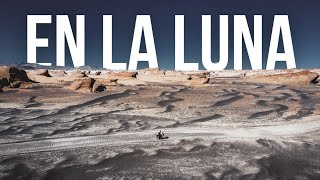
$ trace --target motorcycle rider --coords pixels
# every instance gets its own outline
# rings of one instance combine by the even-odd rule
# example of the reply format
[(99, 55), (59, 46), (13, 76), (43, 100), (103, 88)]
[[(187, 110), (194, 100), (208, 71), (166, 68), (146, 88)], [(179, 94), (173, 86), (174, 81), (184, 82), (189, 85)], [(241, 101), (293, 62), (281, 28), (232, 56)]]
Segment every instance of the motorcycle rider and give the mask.
[(159, 139), (163, 139), (164, 135), (164, 133), (160, 130), (158, 133), (158, 135)]

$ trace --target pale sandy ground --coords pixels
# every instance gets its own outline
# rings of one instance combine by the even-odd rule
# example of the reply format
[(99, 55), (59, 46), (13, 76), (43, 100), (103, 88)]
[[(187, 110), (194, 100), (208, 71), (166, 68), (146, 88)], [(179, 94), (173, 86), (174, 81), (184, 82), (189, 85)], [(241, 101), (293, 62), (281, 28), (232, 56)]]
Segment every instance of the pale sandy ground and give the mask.
[[(0, 179), (7, 179), (140, 179), (320, 179), (320, 85), (268, 85), (239, 82), (235, 79), (221, 80), (216, 79), (203, 86), (168, 85), (152, 83), (136, 86), (120, 86), (110, 87), (103, 93), (78, 93), (59, 86), (39, 85), (29, 89), (6, 90), (0, 96)], [(161, 129), (168, 135), (170, 139), (161, 141), (155, 139), (155, 134)]]

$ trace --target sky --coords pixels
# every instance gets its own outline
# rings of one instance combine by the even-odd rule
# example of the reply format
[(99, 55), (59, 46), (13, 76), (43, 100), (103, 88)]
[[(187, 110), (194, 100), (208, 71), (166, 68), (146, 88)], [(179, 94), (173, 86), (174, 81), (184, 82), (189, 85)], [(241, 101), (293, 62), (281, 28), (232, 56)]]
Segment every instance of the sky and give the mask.
[[(49, 39), (49, 48), (38, 48), (37, 53), (38, 62), (42, 63), (51, 62), (54, 66), (56, 61), (55, 38), (55, 15), (69, 15), (72, 27), (75, 27), (76, 15), (85, 15), (85, 39), (86, 43), (85, 60), (88, 66), (102, 67), (102, 15), (113, 15), (113, 61), (128, 63), (129, 59), (136, 15), (147, 15), (151, 16), (159, 67), (163, 69), (175, 69), (174, 49), (174, 15), (185, 15), (185, 62), (199, 62), (199, 69), (204, 69), (201, 60), (201, 15), (212, 15), (212, 57), (214, 62), (219, 59), (219, 15), (229, 15), (229, 59), (227, 69), (233, 69), (233, 15), (246, 15), (250, 30), (253, 32), (253, 15), (263, 15), (263, 69), (265, 69), (274, 15), (288, 15), (290, 24), (297, 68), (319, 68), (320, 48), (320, 12), (318, 8), (318, 1), (314, 0), (299, 1), (293, 0), (223, 0), (219, 1), (213, 0), (106, 0), (92, 0), (88, 1), (82, 0), (75, 1), (67, 0), (56, 0), (52, 1), (34, 0), (23, 1), (19, 0), (2, 1), (0, 8), (0, 64), (9, 64), (26, 63), (27, 55), (27, 15), (37, 14), (42, 15), (52, 15), (52, 23), (39, 25), (37, 37)], [(245, 49), (244, 48), (243, 61), (243, 69), (252, 69)], [(68, 49), (66, 49), (66, 66), (73, 66)], [(146, 68), (149, 64), (142, 62), (138, 64), (138, 68)], [(276, 64), (276, 68), (286, 68), (285, 64), (280, 62)], [(280, 40), (279, 52), (284, 51)], [(144, 43), (141, 44), (141, 52), (145, 51)]]

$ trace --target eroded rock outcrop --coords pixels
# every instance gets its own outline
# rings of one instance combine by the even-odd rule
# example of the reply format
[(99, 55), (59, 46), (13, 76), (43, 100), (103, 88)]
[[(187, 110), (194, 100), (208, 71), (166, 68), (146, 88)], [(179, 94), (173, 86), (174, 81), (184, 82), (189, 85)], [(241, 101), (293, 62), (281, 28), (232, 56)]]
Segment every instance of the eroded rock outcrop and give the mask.
[(49, 70), (49, 75), (53, 77), (62, 77), (68, 74), (63, 70)]
[(0, 78), (4, 78), (9, 80), (10, 82), (17, 81), (30, 81), (27, 76), (26, 71), (13, 67), (9, 66), (0, 66)]
[(37, 70), (33, 70), (28, 73), (30, 74), (39, 75), (40, 76), (51, 77), (51, 75), (50, 75), (48, 70), (46, 69), (39, 69)]
[(138, 73), (136, 72), (119, 72), (111, 74), (112, 77), (120, 79), (118, 78), (136, 78)]
[(57, 79), (51, 76), (48, 70), (42, 69), (38, 69), (40, 70), (34, 70), (27, 72), (27, 74), (28, 78), (32, 80), (33, 81), (40, 83), (47, 84), (56, 84), (60, 81), (57, 81)]
[(142, 81), (147, 82), (157, 83), (172, 84), (182, 84), (187, 82), (191, 75), (185, 74), (182, 72), (169, 71), (165, 71), (159, 70), (161, 71), (153, 70), (151, 71), (143, 71), (141, 72), (139, 71), (137, 78)]
[(153, 75), (165, 75), (166, 71), (162, 70), (159, 68), (146, 68), (148, 69), (143, 69), (139, 71), (138, 75), (141, 75), (139, 74), (144, 75), (148, 74)]
[(204, 85), (204, 84), (208, 84), (209, 80), (208, 78), (202, 76), (194, 75), (195, 76), (190, 76), (189, 81), (188, 79), (187, 85), (193, 86)]
[(23, 82), (31, 82), (31, 81), (28, 77), (26, 71), (10, 66), (0, 66), (0, 86), (3, 87), (19, 88), (22, 81)]
[(80, 78), (82, 79), (78, 79), (74, 81), (73, 82), (70, 86), (69, 88), (72, 90), (78, 91), (84, 93), (88, 93), (93, 92), (93, 86), (95, 82), (95, 80), (91, 78)]
[(317, 73), (306, 70), (305, 71), (288, 73), (282, 74), (272, 75), (268, 75), (262, 76), (264, 75), (250, 77), (245, 79), (245, 81), (250, 82), (259, 83), (263, 83), (282, 84), (289, 84), (287, 85), (294, 84), (310, 84), (315, 83), (317, 79), (319, 76), (319, 74)]
[(116, 86), (120, 84), (117, 83), (118, 79), (96, 79), (96, 80), (93, 86), (92, 91), (95, 92), (101, 92), (106, 90), (107, 88), (107, 86)]
[[(137, 79), (138, 72), (127, 71), (123, 71), (121, 72), (116, 72), (108, 74), (105, 74), (101, 76), (101, 78), (110, 79), (118, 79), (117, 83), (123, 85), (134, 86), (142, 83), (144, 83)], [(100, 76), (99, 77), (100, 79)]]
[(81, 71), (76, 71), (74, 72), (69, 74), (68, 77), (73, 78), (79, 78), (88, 77), (86, 73)]
[[(34, 69), (25, 71), (11, 66), (0, 66), (0, 88), (6, 91), (9, 88), (24, 88), (31, 87), (43, 84), (50, 85), (57, 85), (63, 87), (69, 87), (69, 89), (81, 92), (98, 92), (105, 91), (110, 86), (138, 86), (151, 84), (168, 84), (175, 85), (198, 86), (209, 84), (209, 80), (216, 80), (223, 83), (244, 82), (282, 84), (302, 84), (319, 83), (317, 79), (319, 75), (317, 70), (308, 70), (304, 71), (296, 69), (291, 70), (253, 71), (236, 71), (230, 70), (210, 72), (208, 71), (179, 71), (161, 70), (158, 68), (145, 69), (133, 72), (134, 71), (117, 71), (103, 70), (87, 72), (78, 69), (60, 70)], [(38, 82), (38, 84), (34, 84), (34, 82)]]
[(186, 73), (192, 77), (207, 78), (209, 78), (210, 74), (210, 72), (206, 71), (202, 71), (204, 72), (201, 72), (197, 73), (199, 72), (191, 73)]

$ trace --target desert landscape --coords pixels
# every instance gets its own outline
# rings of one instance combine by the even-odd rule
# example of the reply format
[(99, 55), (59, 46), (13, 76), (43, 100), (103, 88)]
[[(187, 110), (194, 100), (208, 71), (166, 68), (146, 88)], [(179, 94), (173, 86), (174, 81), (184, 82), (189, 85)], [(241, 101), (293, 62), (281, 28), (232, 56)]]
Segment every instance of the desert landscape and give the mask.
[[(211, 72), (207, 71), (187, 72), (167, 71), (156, 68), (133, 71), (112, 71), (86, 67), (80, 68), (48, 68), (31, 65), (0, 66), (0, 179), (43, 179), (47, 180), (68, 179), (214, 179), (320, 179), (320, 100), (319, 69), (305, 70), (301, 69), (281, 70), (245, 70), (241, 71), (229, 70)], [(165, 140), (156, 140), (156, 133), (161, 130), (170, 138)]]

